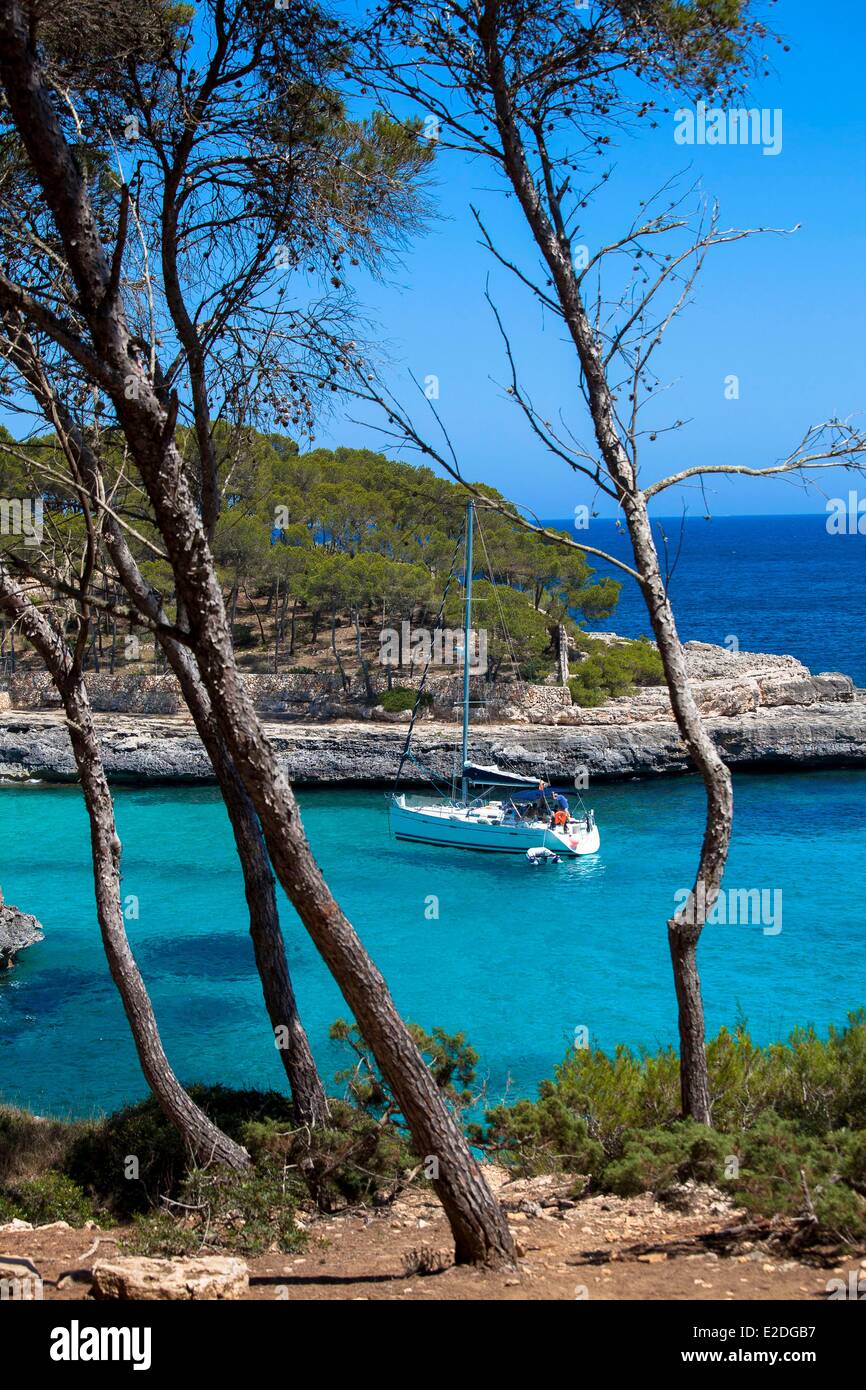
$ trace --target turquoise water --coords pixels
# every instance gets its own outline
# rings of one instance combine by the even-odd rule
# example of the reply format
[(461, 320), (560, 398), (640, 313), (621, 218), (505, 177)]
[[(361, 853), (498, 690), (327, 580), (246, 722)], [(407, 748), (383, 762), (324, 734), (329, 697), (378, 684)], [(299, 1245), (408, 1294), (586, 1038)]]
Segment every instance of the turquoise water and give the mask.
[[(492, 1101), (506, 1092), (529, 1094), (560, 1058), (579, 1026), (608, 1049), (618, 1042), (650, 1047), (675, 1040), (676, 1019), (664, 924), (676, 888), (688, 885), (695, 861), (703, 796), (696, 778), (596, 788), (592, 799), (603, 831), (602, 855), (535, 871), (522, 861), (398, 844), (389, 840), (384, 798), (379, 792), (317, 791), (301, 795), (306, 828), (333, 888), (389, 982), (403, 1015), (425, 1025), (464, 1030), (480, 1054)], [(737, 822), (728, 882), (731, 887), (782, 890), (782, 931), (772, 936), (757, 925), (707, 927), (699, 949), (709, 1029), (745, 1018), (759, 1041), (771, 1040), (808, 1021), (823, 1029), (866, 1001), (866, 773), (737, 778)], [(183, 1079), (281, 1086), (283, 1077), (268, 1029), (248, 939), (243, 891), (222, 803), (212, 789), (117, 790), (117, 814), (124, 845), (124, 893), (139, 897), (139, 917), (127, 927), (154, 1001), (168, 1054)], [(102, 955), (94, 912), (85, 814), (76, 788), (0, 788), (2, 883), (7, 899), (37, 914), (47, 934), (0, 983), (0, 1097), (46, 1113), (86, 1115), (141, 1096), (144, 1088), (121, 1010)], [(328, 1024), (346, 1009), (292, 910), (282, 903), (289, 957), (301, 1009), (322, 1067), (329, 1077), (342, 1060), (327, 1039)]]

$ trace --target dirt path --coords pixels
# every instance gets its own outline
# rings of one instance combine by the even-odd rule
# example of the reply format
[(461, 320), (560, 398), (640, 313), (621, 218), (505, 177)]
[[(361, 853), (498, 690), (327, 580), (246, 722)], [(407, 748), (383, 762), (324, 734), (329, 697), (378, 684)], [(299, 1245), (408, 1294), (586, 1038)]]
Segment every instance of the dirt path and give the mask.
[[(732, 1255), (696, 1251), (634, 1255), (629, 1246), (678, 1243), (736, 1224), (739, 1215), (713, 1189), (695, 1188), (688, 1193), (687, 1210), (673, 1210), (645, 1195), (630, 1200), (599, 1196), (573, 1205), (560, 1205), (559, 1188), (550, 1179), (505, 1183), (501, 1173), (495, 1177), (522, 1254), (518, 1272), (482, 1273), (450, 1266), (450, 1238), (441, 1210), (424, 1192), (411, 1192), (383, 1213), (359, 1212), (309, 1220), (307, 1248), (296, 1254), (267, 1253), (250, 1261), (250, 1299), (353, 1300), (750, 1300), (825, 1300), (830, 1278), (848, 1279), (850, 1270), (866, 1270), (864, 1251), (830, 1269), (770, 1254), (764, 1244), (741, 1244)], [(74, 1229), (57, 1225), (30, 1230), (0, 1230), (0, 1276), (28, 1272), (23, 1266), (4, 1266), (4, 1259), (27, 1260), (40, 1272), (46, 1299), (80, 1299), (89, 1293), (88, 1271), (96, 1260), (112, 1258), (122, 1230)], [(418, 1273), (419, 1253), (423, 1264), (445, 1265), (428, 1274)]]

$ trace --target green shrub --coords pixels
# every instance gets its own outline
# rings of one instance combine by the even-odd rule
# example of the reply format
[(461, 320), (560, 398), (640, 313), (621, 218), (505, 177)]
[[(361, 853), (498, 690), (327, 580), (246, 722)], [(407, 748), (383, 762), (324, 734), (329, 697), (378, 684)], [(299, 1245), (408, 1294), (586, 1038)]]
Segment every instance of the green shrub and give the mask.
[(180, 1258), (199, 1254), (203, 1247), (202, 1232), (197, 1223), (187, 1225), (165, 1209), (159, 1209), (134, 1215), (131, 1227), (120, 1244), (121, 1252), (143, 1256), (160, 1256)]
[(669, 1128), (630, 1132), (624, 1137), (622, 1157), (606, 1166), (601, 1175), (605, 1189), (625, 1197), (649, 1190), (661, 1194), (676, 1184), (690, 1180), (717, 1185), (723, 1180), (726, 1156), (730, 1153), (730, 1141), (727, 1137), (691, 1121), (680, 1121)]
[(5, 1186), (0, 1192), (0, 1220), (7, 1221), (17, 1218), (39, 1225), (57, 1221), (65, 1221), (74, 1226), (81, 1226), (95, 1215), (92, 1204), (79, 1186), (64, 1174), (49, 1171), (29, 1180)]
[[(866, 1236), (866, 1056), (866, 1014), (851, 1013), (847, 1026), (822, 1039), (811, 1029), (796, 1029), (786, 1042), (758, 1048), (743, 1026), (732, 1032), (724, 1029), (707, 1044), (707, 1056), (715, 1130), (680, 1121), (679, 1070), (676, 1054), (670, 1049), (639, 1057), (621, 1047), (611, 1056), (599, 1050), (574, 1049), (539, 1088), (538, 1099), (493, 1108), (471, 1132), (472, 1139), (522, 1176), (553, 1171), (586, 1175), (592, 1189), (626, 1196), (647, 1190), (661, 1192), (689, 1178), (724, 1187), (738, 1203), (757, 1215), (801, 1216), (813, 1207), (819, 1232), (850, 1243)], [(728, 1159), (736, 1157), (735, 1176), (728, 1177)]]
[(417, 699), (420, 709), (430, 708), (433, 703), (432, 695), (428, 692), (422, 692), (418, 701), (418, 692), (410, 687), (395, 686), (385, 691), (378, 697), (378, 702), (388, 713), (396, 713), (413, 710)]
[(246, 1144), (257, 1165), (279, 1162), (299, 1175), (304, 1174), (311, 1178), (319, 1206), (325, 1210), (334, 1210), (346, 1204), (377, 1204), (386, 1200), (401, 1181), (417, 1164), (407, 1140), (395, 1123), (378, 1118), (347, 1101), (331, 1100), (328, 1124), (313, 1132), (289, 1130), (272, 1120), (248, 1125), (245, 1135)]
[(568, 1106), (564, 1100), (550, 1089), (543, 1088), (543, 1093), (537, 1103), (522, 1099), (511, 1106), (500, 1106), (486, 1112), (486, 1126), (470, 1125), (469, 1133), (472, 1140), (494, 1150), (499, 1159), (524, 1177), (558, 1171), (595, 1177), (604, 1170), (605, 1154), (601, 1144), (590, 1137), (587, 1121)]
[(577, 665), (569, 683), (573, 703), (583, 707), (597, 707), (613, 697), (625, 695), (638, 686), (652, 686), (664, 683), (664, 672), (660, 656), (654, 645), (645, 638), (611, 645), (582, 635), (578, 645), (588, 654)]
[(262, 1158), (257, 1164), (245, 1170), (193, 1168), (180, 1185), (177, 1209), (137, 1217), (133, 1231), (125, 1243), (132, 1253), (188, 1254), (203, 1249), (217, 1249), (252, 1257), (272, 1247), (287, 1253), (303, 1245), (304, 1236), (294, 1220), (299, 1198), (306, 1195), (296, 1172), (289, 1172), (282, 1162)]
[[(70, 1145), (63, 1169), (112, 1213), (121, 1217), (148, 1210), (163, 1196), (175, 1197), (188, 1167), (188, 1157), (183, 1142), (154, 1099), (149, 1099), (121, 1110), (94, 1125)], [(241, 1144), (244, 1127), (254, 1120), (270, 1117), (288, 1126), (292, 1123), (292, 1107), (288, 1098), (276, 1092), (240, 1091), (220, 1086), (192, 1086), (188, 1094), (224, 1132)], [(127, 1178), (128, 1158), (137, 1158), (138, 1178)]]

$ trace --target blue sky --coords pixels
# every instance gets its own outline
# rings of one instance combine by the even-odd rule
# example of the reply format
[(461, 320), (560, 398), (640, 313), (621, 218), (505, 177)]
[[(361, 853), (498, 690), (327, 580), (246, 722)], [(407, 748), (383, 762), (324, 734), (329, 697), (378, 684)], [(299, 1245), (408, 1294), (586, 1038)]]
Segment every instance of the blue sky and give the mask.
[[(644, 482), (699, 462), (767, 466), (791, 451), (810, 425), (838, 414), (866, 426), (866, 114), (861, 98), (866, 16), (862, 8), (834, 3), (819, 13), (804, 0), (783, 0), (767, 13), (791, 51), (770, 44), (770, 75), (754, 83), (749, 104), (782, 112), (782, 150), (771, 157), (754, 145), (689, 146), (674, 143), (674, 114), (659, 117), (659, 128), (622, 136), (611, 154), (612, 178), (588, 211), (581, 238), (591, 249), (623, 233), (643, 200), (675, 174), (720, 202), (722, 227), (801, 227), (794, 235), (757, 237), (713, 251), (701, 274), (695, 301), (671, 327), (658, 360), (661, 378), (670, 383), (655, 424), (685, 419), (688, 426), (643, 448)], [(502, 344), (483, 291), (488, 281), (511, 338), (523, 380), (546, 417), (563, 416), (578, 437), (592, 443), (577, 383), (574, 354), (529, 296), (480, 246), (469, 205), (477, 204), (501, 252), (533, 271), (538, 261), (518, 212), (494, 187), (490, 169), (443, 150), (433, 167), (431, 196), (438, 213), (430, 228), (413, 242), (384, 284), (366, 280), (356, 285), (369, 325), (364, 334), (386, 354), (388, 383), (420, 423), (433, 420), (411, 377), (439, 377), (439, 409), (467, 478), (485, 481), (542, 517), (569, 517), (583, 503), (612, 516), (612, 505), (542, 447), (502, 388), (507, 375)], [(821, 475), (822, 495), (785, 480), (717, 479), (707, 497), (715, 515), (824, 512), (824, 497), (866, 496), (866, 478), (836, 470)], [(357, 406), (338, 407), (320, 423), (316, 444), (385, 447), (369, 411), (361, 423)], [(703, 496), (694, 486), (665, 493), (654, 507), (658, 515), (705, 513)], [(733, 374), (739, 378), (739, 400), (725, 399), (725, 380)], [(29, 422), (3, 417), (13, 431)]]
[[(720, 201), (722, 226), (802, 227), (793, 236), (756, 238), (714, 251), (698, 286), (697, 302), (670, 328), (660, 375), (674, 383), (664, 399), (664, 418), (690, 420), (688, 427), (644, 450), (645, 478), (660, 476), (698, 461), (766, 466), (790, 451), (810, 424), (832, 416), (860, 416), (866, 428), (866, 186), (866, 119), (861, 96), (865, 22), (862, 8), (832, 5), (818, 12), (803, 0), (785, 0), (769, 13), (792, 51), (770, 45), (771, 73), (753, 85), (750, 104), (782, 110), (782, 149), (771, 157), (755, 146), (680, 146), (674, 143), (674, 116), (661, 117), (660, 129), (623, 137), (612, 158), (616, 171), (588, 216), (584, 239), (589, 245), (628, 225), (639, 201), (678, 171)], [(361, 285), (361, 297), (392, 360), (391, 385), (423, 420), (426, 408), (407, 375), (440, 377), (440, 412), (456, 446), (466, 476), (486, 481), (543, 516), (566, 516), (592, 496), (588, 485), (545, 451), (501, 392), (505, 374), (500, 340), (483, 294), (487, 275), (537, 404), (549, 414), (561, 410), (579, 434), (588, 435), (576, 387), (573, 355), (519, 287), (480, 248), (468, 206), (477, 203), (504, 253), (536, 263), (516, 209), (492, 189), (488, 171), (446, 151), (435, 167), (433, 192), (441, 218), (411, 249), (385, 285)], [(715, 515), (824, 511), (823, 497), (785, 482), (734, 478), (715, 482), (709, 503)], [(349, 409), (324, 426), (317, 442), (381, 446), (381, 436), (353, 420)], [(667, 494), (659, 514), (705, 511), (699, 491)], [(845, 495), (859, 480), (835, 470), (821, 480), (828, 496)], [(725, 400), (725, 377), (739, 376), (740, 399)]]

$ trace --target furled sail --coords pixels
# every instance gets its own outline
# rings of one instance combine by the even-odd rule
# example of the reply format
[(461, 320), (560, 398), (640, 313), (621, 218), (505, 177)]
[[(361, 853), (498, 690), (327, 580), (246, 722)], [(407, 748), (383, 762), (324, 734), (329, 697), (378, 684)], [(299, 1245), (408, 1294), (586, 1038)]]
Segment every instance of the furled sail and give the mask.
[(540, 784), (537, 777), (527, 776), (511, 773), (496, 766), (485, 766), (466, 761), (463, 766), (463, 776), (474, 785), (487, 786), (528, 787), (538, 788)]

